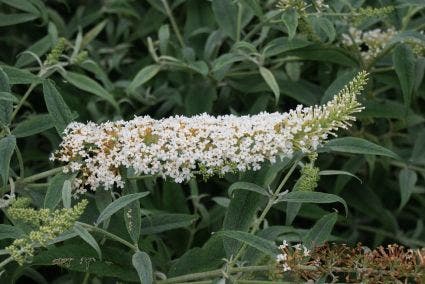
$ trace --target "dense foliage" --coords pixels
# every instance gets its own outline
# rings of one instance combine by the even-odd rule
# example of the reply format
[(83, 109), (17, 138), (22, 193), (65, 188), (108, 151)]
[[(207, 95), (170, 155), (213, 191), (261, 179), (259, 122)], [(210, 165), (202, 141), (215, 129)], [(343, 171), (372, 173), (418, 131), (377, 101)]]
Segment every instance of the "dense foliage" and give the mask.
[[(304, 272), (289, 265), (277, 246), (283, 243), (303, 243), (305, 257), (328, 241), (353, 245), (359, 242), (371, 248), (395, 242), (410, 248), (425, 248), (425, 186), (425, 81), (425, 3), (420, 0), (341, 1), (265, 0), (121, 0), (87, 1), (0, 0), (0, 206), (2, 210), (0, 229), (0, 282), (105, 283), (127, 282), (184, 283), (200, 280), (219, 281), (284, 279), (289, 281), (316, 276), (322, 280), (337, 281), (337, 274)], [(236, 126), (229, 135), (239, 135), (237, 125), (251, 129), (260, 126), (280, 134), (291, 127), (283, 137), (292, 143), (282, 157), (275, 157), (276, 143), (268, 144), (259, 129), (249, 134), (262, 139), (248, 146), (242, 163), (229, 158), (235, 148), (225, 146), (199, 162), (214, 143), (222, 143), (221, 134)], [(195, 135), (217, 122), (209, 116), (194, 116), (203, 113), (216, 116), (231, 114), (232, 123), (222, 122), (211, 131), (214, 135), (197, 153), (198, 140), (188, 139), (176, 146), (172, 156), (158, 158), (162, 150), (173, 143), (173, 134), (191, 124), (188, 135)], [(196, 157), (188, 173), (179, 175), (166, 167), (186, 152)], [(102, 153), (108, 157), (118, 143), (126, 157), (109, 156), (108, 164), (90, 163)], [(134, 141), (129, 131), (142, 128), (141, 142), (126, 152), (122, 148)], [(146, 145), (150, 163), (140, 164), (135, 152), (140, 144)], [(276, 115), (292, 109), (296, 111), (276, 125)], [(404, 262), (407, 275), (418, 262), (409, 259)], [(309, 107), (321, 104), (329, 107), (312, 107), (302, 113), (299, 104)], [(153, 125), (166, 134), (156, 134), (146, 124)], [(102, 151), (95, 143), (106, 135)], [(165, 146), (154, 148), (167, 135)], [(382, 255), (375, 256), (379, 263), (387, 261)], [(401, 254), (411, 257), (416, 254), (402, 250)], [(357, 120), (347, 127), (354, 112)], [(337, 129), (338, 138), (329, 135)], [(155, 158), (160, 160), (153, 171)], [(88, 124), (68, 124), (75, 121)], [(260, 152), (257, 160), (250, 159)]]

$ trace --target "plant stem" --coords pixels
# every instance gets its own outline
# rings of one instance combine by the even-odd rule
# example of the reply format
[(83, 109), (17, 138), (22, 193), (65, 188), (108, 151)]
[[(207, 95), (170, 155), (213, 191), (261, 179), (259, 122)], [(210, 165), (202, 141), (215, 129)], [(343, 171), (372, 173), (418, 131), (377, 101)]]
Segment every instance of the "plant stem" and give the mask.
[(179, 42), (181, 46), (181, 47), (185, 47), (185, 46), (182, 35), (181, 34), (178, 27), (174, 17), (172, 13), (172, 11), (169, 6), (167, 0), (161, 0), (161, 1), (163, 4), (166, 12), (169, 18), (173, 29)]
[(109, 237), (109, 238), (121, 243), (122, 244), (135, 251), (139, 251), (139, 249), (138, 247), (123, 239), (105, 230), (95, 226), (85, 223), (79, 222), (75, 222), (82, 226), (89, 230), (89, 231), (93, 231), (104, 235), (105, 237)]
[(17, 105), (15, 109), (12, 114), (11, 119), (11, 121), (13, 121), (20, 109), (31, 93), (34, 88), (39, 84), (37, 83), (32, 83), (29, 87), (26, 92)]
[(21, 179), (18, 180), (19, 183), (29, 183), (48, 177), (54, 175), (63, 171), (63, 167), (59, 167), (37, 174)]
[[(223, 275), (224, 271), (223, 269), (218, 269), (214, 270), (203, 272), (189, 274), (175, 277), (159, 281), (157, 281), (158, 284), (179, 283), (187, 283), (188, 281), (201, 279), (215, 277)], [(248, 272), (252, 272), (269, 271), (270, 267), (268, 266), (249, 266), (247, 267), (239, 267), (231, 268), (230, 267), (228, 271), (225, 272), (229, 273)]]
[[(255, 221), (253, 226), (250, 232), (251, 234), (255, 234), (259, 228), (259, 227), (265, 218), (267, 214), (279, 197), (279, 194), (286, 183), (298, 165), (298, 163), (301, 159), (301, 157), (295, 160), (294, 163), (285, 176), (275, 191), (270, 197), (266, 206), (259, 218)], [(244, 243), (230, 264), (230, 266), (234, 265), (239, 259), (243, 254), (248, 244)]]
[(240, 40), (241, 31), (242, 21), (242, 12), (243, 8), (241, 4), (242, 3), (238, 3), (237, 5), (238, 9), (237, 20), (236, 39), (236, 42), (239, 42)]
[(4, 266), (13, 261), (13, 256), (12, 258), (11, 256), (7, 258), (0, 263), (0, 272)]

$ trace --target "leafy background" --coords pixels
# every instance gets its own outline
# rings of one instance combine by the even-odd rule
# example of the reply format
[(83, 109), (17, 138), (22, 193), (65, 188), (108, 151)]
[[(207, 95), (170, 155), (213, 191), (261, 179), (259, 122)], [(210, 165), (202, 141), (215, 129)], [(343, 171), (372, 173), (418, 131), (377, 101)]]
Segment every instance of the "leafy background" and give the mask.
[[(212, 114), (253, 114), (261, 112), (287, 111), (298, 104), (311, 105), (325, 102), (360, 70), (365, 69), (370, 73), (370, 81), (361, 99), (366, 108), (353, 128), (340, 135), (364, 139), (346, 138), (333, 141), (321, 151), (317, 164), (323, 172), (316, 192), (333, 194), (330, 201), (315, 197), (311, 202), (303, 204), (298, 214), (289, 214), (286, 201), (274, 206), (257, 235), (263, 239), (280, 242), (285, 239), (299, 242), (306, 233), (317, 241), (331, 240), (351, 243), (361, 242), (371, 247), (395, 241), (410, 247), (424, 247), (425, 191), (423, 180), (425, 171), (424, 82), (425, 58), (407, 43), (413, 38), (423, 45), (425, 21), (423, 1), (327, 1), (330, 13), (321, 14), (310, 7), (308, 18), (314, 30), (303, 32), (292, 14), (276, 9), (276, 1), (238, 0), (110, 1), (80, 1), (0, 0), (0, 120), (2, 124), (0, 146), (1, 192), (5, 195), (9, 176), (14, 180), (18, 195), (31, 197), (34, 206), (52, 208), (58, 205), (63, 184), (69, 177), (62, 174), (35, 180), (25, 178), (57, 167), (48, 158), (61, 142), (61, 132), (70, 121), (101, 121), (132, 118), (136, 115), (149, 115), (158, 119), (176, 114), (191, 115), (204, 112)], [(276, 187), (286, 166), (284, 161), (272, 166), (266, 165), (261, 171), (178, 184), (154, 178), (132, 179), (122, 194), (150, 192), (148, 196), (130, 204), (137, 225), (135, 231), (127, 231), (128, 221), (124, 209), (113, 215), (106, 230), (130, 242), (136, 242), (147, 255), (137, 255), (141, 264), (150, 258), (154, 269), (170, 277), (220, 268), (238, 244), (215, 232), (222, 230), (247, 231), (268, 199), (252, 191), (240, 190), (252, 186), (235, 182), (253, 183), (264, 188)], [(104, 260), (97, 261), (98, 253), (79, 237), (41, 251), (28, 266), (9, 265), (3, 281), (27, 281), (64, 283), (73, 280), (77, 282), (92, 280), (138, 282), (138, 274), (131, 264), (132, 252), (118, 243), (95, 235)], [(363, 62), (357, 50), (351, 50), (341, 45), (341, 34), (346, 33), (358, 8), (370, 6), (395, 6), (388, 15), (362, 18), (357, 27), (364, 29), (395, 27), (399, 34), (371, 65)], [(91, 225), (116, 195), (99, 190), (86, 196), (91, 202), (82, 219)], [(1, 248), (7, 245), (21, 234), (4, 213), (0, 230)], [(250, 247), (242, 260), (250, 264), (265, 263), (268, 256)], [(49, 62), (48, 57), (62, 37), (67, 41), (58, 61)], [(355, 174), (362, 182), (346, 174), (340, 176), (338, 170)], [(348, 207), (348, 216), (344, 216), (344, 203), (335, 196), (343, 198)], [(249, 242), (245, 234), (229, 237)], [(288, 185), (290, 190), (300, 173), (296, 173)], [(230, 196), (227, 191), (232, 184), (236, 190)]]

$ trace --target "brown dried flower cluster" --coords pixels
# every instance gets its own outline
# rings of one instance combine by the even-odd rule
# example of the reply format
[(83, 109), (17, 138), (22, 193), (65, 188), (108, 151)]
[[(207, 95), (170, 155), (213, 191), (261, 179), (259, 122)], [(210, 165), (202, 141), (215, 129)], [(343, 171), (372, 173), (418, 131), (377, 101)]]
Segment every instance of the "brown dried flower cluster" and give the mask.
[(350, 247), (343, 244), (327, 244), (314, 248), (307, 254), (301, 249), (296, 248), (300, 245), (290, 246), (285, 241), (283, 245), (279, 246), (281, 253), (277, 258), (277, 269), (279, 277), (288, 276), (293, 277), (298, 280), (313, 280), (324, 279), (333, 283), (337, 282), (354, 283), (425, 283), (425, 248), (419, 249), (407, 249), (401, 245), (394, 244), (372, 250), (359, 244), (355, 247)]

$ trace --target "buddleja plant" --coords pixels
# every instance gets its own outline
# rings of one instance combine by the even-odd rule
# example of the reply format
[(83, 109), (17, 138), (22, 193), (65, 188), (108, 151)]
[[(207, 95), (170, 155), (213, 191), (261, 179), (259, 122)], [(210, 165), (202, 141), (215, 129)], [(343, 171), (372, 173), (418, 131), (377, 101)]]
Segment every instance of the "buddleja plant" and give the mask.
[[(83, 5), (77, 1), (0, 0), (0, 204), (3, 222), (0, 226), (0, 282), (35, 281), (174, 283), (225, 281), (334, 281), (382, 283), (390, 282), (423, 281), (424, 253), (423, 209), (424, 121), (422, 108), (424, 95), (424, 38), (423, 31), (424, 4), (419, 1), (370, 1), (234, 0), (86, 1)], [(406, 245), (387, 245), (391, 241)]]

